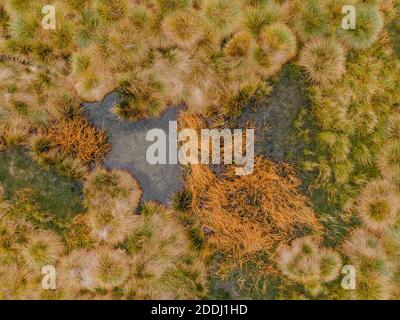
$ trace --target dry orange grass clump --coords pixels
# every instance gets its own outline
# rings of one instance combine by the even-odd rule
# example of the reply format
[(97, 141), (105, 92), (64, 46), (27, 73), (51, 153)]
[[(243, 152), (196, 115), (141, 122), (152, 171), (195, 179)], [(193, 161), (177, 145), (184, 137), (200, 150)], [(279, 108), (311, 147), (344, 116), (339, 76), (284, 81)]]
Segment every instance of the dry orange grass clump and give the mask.
[(61, 121), (49, 129), (48, 135), (52, 142), (61, 148), (62, 152), (69, 156), (79, 159), (83, 164), (87, 164), (91, 162), (100, 162), (109, 150), (109, 146), (106, 135), (103, 130), (98, 129), (90, 125), (86, 119), (82, 118), (77, 118), (70, 121)]
[(192, 166), (187, 186), (193, 195), (193, 209), (200, 217), (204, 225), (208, 227), (212, 232), (208, 243), (218, 251), (224, 252), (235, 258), (242, 259), (256, 253), (261, 252), (273, 253), (279, 243), (286, 243), (303, 233), (317, 231), (321, 228), (313, 212), (308, 205), (308, 199), (298, 191), (300, 182), (288, 165), (277, 165), (268, 160), (258, 157), (255, 162), (254, 174), (245, 176), (236, 176), (233, 168), (229, 168), (222, 178), (218, 178), (205, 166)]

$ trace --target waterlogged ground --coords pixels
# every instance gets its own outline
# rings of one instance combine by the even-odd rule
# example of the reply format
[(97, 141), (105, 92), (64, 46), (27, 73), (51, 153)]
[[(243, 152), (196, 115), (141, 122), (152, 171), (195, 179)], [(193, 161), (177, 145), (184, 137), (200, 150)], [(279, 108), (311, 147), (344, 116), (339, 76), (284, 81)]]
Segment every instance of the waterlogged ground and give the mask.
[(255, 103), (246, 107), (240, 115), (236, 125), (240, 128), (249, 125), (255, 129), (255, 153), (271, 159), (277, 162), (290, 162), (297, 153), (301, 151), (302, 147), (293, 138), (294, 131), (293, 127), (293, 123), (298, 117), (299, 111), (308, 104), (303, 93), (301, 76), (296, 66), (290, 64), (286, 66), (273, 84), (273, 90), (266, 103)]
[[(153, 143), (146, 141), (146, 136), (149, 130), (156, 128), (161, 129), (168, 135), (169, 121), (176, 121), (180, 108), (168, 108), (159, 118), (150, 118), (134, 122), (119, 120), (111, 111), (112, 107), (119, 101), (119, 94), (115, 92), (106, 96), (102, 102), (84, 104), (85, 114), (92, 124), (105, 130), (109, 138), (112, 148), (104, 163), (106, 167), (123, 169), (133, 174), (140, 184), (143, 190), (143, 200), (155, 200), (165, 203), (169, 203), (172, 195), (183, 186), (180, 165), (169, 164), (165, 165), (150, 165), (146, 159), (146, 150)], [(243, 128), (250, 122), (255, 129), (255, 152), (278, 162), (287, 161), (302, 148), (290, 141), (293, 130), (292, 123), (297, 118), (299, 110), (306, 104), (303, 94), (298, 73), (294, 66), (287, 66), (273, 85), (274, 89), (267, 103), (250, 105), (243, 111), (236, 124), (235, 128)]]
[[(294, 161), (295, 155), (301, 151), (302, 147), (296, 139), (293, 139), (295, 130), (292, 123), (296, 120), (301, 109), (307, 106), (307, 100), (304, 96), (303, 91), (302, 77), (297, 67), (289, 64), (283, 70), (274, 82), (272, 92), (265, 102), (253, 103), (247, 106), (236, 121), (235, 128), (248, 127), (255, 128), (255, 154), (262, 155), (277, 162), (290, 162)], [(218, 277), (211, 276), (211, 281), (209, 297), (216, 299), (240, 299), (244, 297), (251, 299), (274, 299), (275, 292), (272, 278), (259, 278), (254, 287), (254, 277), (259, 275), (258, 268), (249, 264), (241, 267), (243, 269), (235, 269), (230, 273), (226, 279), (222, 280)]]
[(181, 170), (180, 165), (167, 164), (165, 165), (150, 165), (146, 159), (146, 154), (147, 148), (153, 143), (146, 141), (146, 136), (149, 130), (157, 128), (163, 130), (168, 136), (169, 121), (176, 121), (180, 108), (168, 108), (159, 118), (150, 118), (134, 122), (119, 120), (111, 111), (112, 107), (118, 102), (119, 98), (118, 93), (111, 93), (105, 97), (102, 102), (84, 104), (85, 114), (92, 124), (106, 131), (112, 148), (104, 163), (106, 167), (111, 169), (116, 168), (123, 169), (133, 174), (140, 184), (143, 190), (143, 200), (156, 200), (163, 203), (169, 203), (172, 195), (182, 187)]
[(16, 200), (22, 196), (28, 199), (37, 206), (40, 211), (51, 215), (61, 219), (72, 216), (83, 211), (82, 202), (83, 198), (82, 185), (67, 178), (59, 176), (54, 170), (43, 168), (29, 157), (25, 150), (19, 148), (7, 151), (0, 155), (0, 182), (3, 186), (5, 190), (5, 196), (10, 200)]

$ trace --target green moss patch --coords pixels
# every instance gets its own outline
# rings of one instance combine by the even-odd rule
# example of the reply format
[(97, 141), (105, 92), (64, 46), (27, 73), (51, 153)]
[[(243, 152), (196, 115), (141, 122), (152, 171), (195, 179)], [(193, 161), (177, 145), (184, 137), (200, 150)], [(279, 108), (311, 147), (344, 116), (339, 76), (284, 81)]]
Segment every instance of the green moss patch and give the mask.
[(58, 175), (53, 169), (45, 169), (40, 166), (30, 158), (26, 151), (20, 148), (8, 151), (0, 156), (0, 183), (4, 186), (6, 198), (14, 202), (16, 213), (26, 214), (28, 219), (47, 224), (59, 224), (83, 210), (82, 203), (82, 188), (80, 183)]

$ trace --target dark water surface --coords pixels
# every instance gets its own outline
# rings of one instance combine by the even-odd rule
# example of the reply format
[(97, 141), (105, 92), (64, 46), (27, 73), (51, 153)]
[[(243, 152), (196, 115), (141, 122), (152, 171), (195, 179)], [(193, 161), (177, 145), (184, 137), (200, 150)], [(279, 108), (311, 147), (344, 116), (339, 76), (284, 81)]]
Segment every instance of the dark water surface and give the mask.
[(182, 108), (177, 107), (169, 108), (158, 118), (149, 118), (134, 122), (120, 120), (111, 112), (111, 108), (119, 101), (119, 94), (115, 92), (106, 96), (102, 102), (94, 103), (84, 103), (84, 108), (85, 114), (91, 123), (97, 127), (102, 128), (108, 136), (112, 148), (104, 163), (106, 167), (111, 169), (116, 168), (123, 169), (133, 174), (140, 184), (143, 190), (143, 200), (155, 200), (165, 203), (169, 202), (173, 194), (182, 187), (181, 173), (181, 169), (180, 165), (150, 165), (146, 159), (146, 153), (147, 149), (153, 142), (146, 142), (146, 136), (148, 131), (155, 128), (162, 129), (168, 136), (169, 121), (175, 121), (179, 112)]

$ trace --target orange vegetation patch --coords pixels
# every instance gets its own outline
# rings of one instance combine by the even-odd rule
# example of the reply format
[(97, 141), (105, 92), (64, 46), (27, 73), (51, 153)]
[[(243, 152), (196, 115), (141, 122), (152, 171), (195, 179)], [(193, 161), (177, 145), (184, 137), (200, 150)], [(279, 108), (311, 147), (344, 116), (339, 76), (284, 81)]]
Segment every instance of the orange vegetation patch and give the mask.
[(59, 146), (64, 154), (79, 159), (83, 164), (87, 164), (93, 162), (97, 163), (101, 161), (108, 152), (110, 147), (107, 141), (107, 137), (103, 130), (91, 126), (85, 118), (77, 118), (70, 121), (63, 121), (59, 122), (49, 130), (48, 135), (52, 142)]
[(221, 178), (216, 177), (209, 168), (203, 165), (192, 166), (187, 183), (187, 187), (192, 193), (193, 201), (192, 206), (195, 213), (199, 216), (202, 223), (212, 231), (207, 243), (217, 251), (223, 252), (240, 261), (257, 253), (264, 252), (272, 255), (279, 243), (287, 243), (294, 238), (306, 234), (321, 231), (321, 226), (310, 207), (308, 198), (299, 192), (300, 180), (295, 177), (293, 169), (285, 164), (279, 165), (262, 158), (256, 158), (254, 173), (246, 176), (236, 176), (234, 168), (229, 168)]

